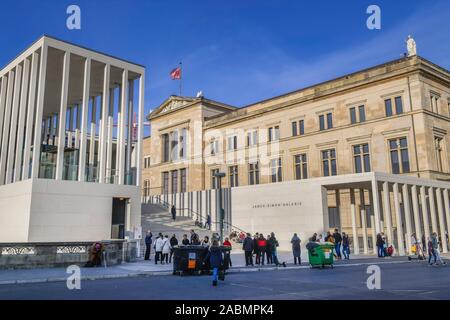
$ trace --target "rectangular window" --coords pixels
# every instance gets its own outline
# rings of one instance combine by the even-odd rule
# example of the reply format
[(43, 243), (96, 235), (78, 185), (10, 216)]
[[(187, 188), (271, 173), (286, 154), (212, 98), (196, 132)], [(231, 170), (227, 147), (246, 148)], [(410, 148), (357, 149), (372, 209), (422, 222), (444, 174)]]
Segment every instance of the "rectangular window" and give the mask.
[(230, 166), (229, 169), (229, 186), (232, 187), (237, 187), (238, 185), (238, 166)]
[(399, 95), (398, 97), (395, 97), (395, 102), (396, 114), (400, 114), (403, 113), (403, 108), (402, 99)]
[(180, 153), (180, 159), (186, 159), (187, 147), (186, 149), (187, 143), (187, 130), (188, 129), (184, 128), (181, 130), (180, 141), (180, 150), (179, 155)]
[(281, 182), (282, 180), (282, 162), (281, 158), (276, 158), (278, 159), (272, 159), (270, 163), (271, 177), (271, 182)]
[(294, 156), (295, 170), (295, 178), (298, 180), (302, 179), (306, 179), (308, 178), (307, 161), (307, 155), (305, 154), (299, 154), (301, 155), (296, 155)]
[(258, 143), (258, 132), (259, 131), (255, 130), (247, 133), (247, 146), (256, 146)]
[(144, 169), (146, 169), (150, 167), (150, 156), (145, 156), (144, 159)]
[(435, 150), (437, 165), (437, 170), (440, 172), (444, 172), (445, 154), (444, 149), (443, 138), (439, 137), (436, 137), (434, 138)]
[(298, 135), (297, 128), (297, 122), (295, 121), (293, 122), (292, 123), (292, 136), (296, 136)]
[(304, 120), (300, 120), (299, 123), (299, 133), (300, 135), (304, 135), (305, 133), (304, 124)]
[(354, 163), (355, 173), (370, 172), (371, 170), (370, 161), (370, 157), (369, 146), (366, 142), (366, 144), (362, 144), (353, 146), (353, 153)]
[(148, 197), (150, 194), (150, 181), (148, 180), (144, 180), (143, 192), (145, 197)]
[(359, 117), (359, 122), (365, 122), (366, 119), (365, 114), (365, 107), (366, 106), (362, 105), (358, 107)]
[(350, 109), (350, 116), (351, 124), (353, 124), (357, 123), (356, 110), (356, 109), (357, 108), (353, 107), (351, 108)]
[(232, 136), (228, 137), (228, 150), (236, 150), (237, 148), (237, 136), (235, 135), (236, 136)]
[(179, 159), (179, 153), (178, 149), (179, 149), (178, 131), (174, 131), (170, 133), (171, 147), (171, 160), (175, 160), (175, 161)]
[(216, 155), (219, 151), (219, 149), (218, 140), (212, 140), (210, 143), (210, 149), (211, 155)]
[(327, 149), (329, 150), (324, 150), (321, 152), (322, 158), (322, 167), (323, 175), (326, 176), (333, 176), (337, 175), (336, 153), (336, 149)]
[(185, 192), (187, 191), (187, 180), (186, 169), (184, 168), (185, 169), (180, 169), (180, 192), (184, 193)]
[(279, 139), (280, 137), (279, 126), (276, 126), (268, 128), (268, 134), (269, 142), (274, 141), (280, 140)]
[(397, 174), (410, 172), (410, 169), (407, 140), (405, 136), (401, 138), (398, 138), (389, 140), (390, 155), (391, 161), (392, 173)]
[(163, 194), (168, 194), (169, 192), (169, 172), (163, 172), (162, 175), (162, 188)]
[(219, 174), (219, 169), (212, 169), (211, 172), (211, 187), (212, 189), (216, 189), (220, 186), (218, 184), (219, 178), (218, 178), (215, 176), (218, 172)]
[(259, 184), (259, 163), (257, 162), (253, 163), (249, 163), (249, 185), (252, 185)]
[[(403, 106), (402, 99), (401, 95), (396, 97), (392, 99), (392, 98), (385, 99), (385, 112), (387, 117), (393, 116), (395, 110), (395, 115), (402, 114), (403, 112)], [(393, 101), (391, 100), (394, 100), (395, 105), (395, 109), (394, 111), (393, 105)]]
[(171, 172), (171, 193), (173, 194), (178, 193), (178, 171), (176, 170), (172, 171)]
[(432, 112), (440, 114), (439, 106), (440, 102), (439, 101), (440, 97), (439, 95), (434, 93), (430, 93), (430, 98), (431, 110)]
[(328, 113), (325, 115), (319, 115), (319, 127), (320, 131), (321, 131), (333, 128), (333, 122), (332, 113)]
[(162, 138), (162, 144), (163, 148), (162, 152), (163, 154), (162, 158), (163, 162), (169, 162), (170, 160), (170, 151), (169, 138), (169, 134), (163, 134), (161, 138)]

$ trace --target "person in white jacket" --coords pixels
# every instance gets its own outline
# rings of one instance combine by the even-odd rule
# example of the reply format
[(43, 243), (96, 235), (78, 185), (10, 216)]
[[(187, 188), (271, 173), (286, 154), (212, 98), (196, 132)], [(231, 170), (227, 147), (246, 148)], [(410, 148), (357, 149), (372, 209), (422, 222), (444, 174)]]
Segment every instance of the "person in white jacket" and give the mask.
[(168, 239), (168, 235), (165, 235), (164, 239), (162, 240), (164, 241), (162, 251), (163, 256), (162, 258), (162, 262), (164, 262), (168, 263), (168, 259), (170, 252), (171, 247), (169, 237)]
[(155, 265), (160, 259), (162, 264), (163, 261), (162, 252), (163, 251), (164, 241), (163, 235), (160, 232), (155, 242), (154, 246), (155, 252)]

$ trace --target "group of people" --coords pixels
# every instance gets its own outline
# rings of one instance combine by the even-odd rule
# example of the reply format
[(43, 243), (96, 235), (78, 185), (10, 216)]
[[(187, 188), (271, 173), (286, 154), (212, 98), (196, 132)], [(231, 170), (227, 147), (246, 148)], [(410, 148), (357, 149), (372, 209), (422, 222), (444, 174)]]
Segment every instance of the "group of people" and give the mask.
[(246, 266), (254, 266), (253, 256), (255, 256), (255, 264), (260, 265), (264, 265), (265, 260), (267, 264), (275, 264), (276, 266), (281, 265), (286, 266), (285, 262), (280, 263), (278, 259), (277, 252), (277, 248), (279, 245), (279, 243), (275, 236), (273, 232), (266, 237), (261, 233), (257, 233), (252, 237), (250, 233), (247, 233), (242, 243), (245, 256)]
[[(191, 230), (189, 239), (187, 234), (184, 234), (180, 244), (175, 234), (174, 233), (169, 240), (169, 236), (159, 233), (155, 241), (153, 243), (153, 236), (151, 231), (149, 230), (146, 235), (144, 242), (146, 247), (144, 258), (146, 260), (150, 260), (152, 245), (155, 252), (154, 260), (157, 265), (159, 261), (162, 264), (167, 263), (165, 264), (172, 263), (172, 259), (174, 251), (174, 247), (179, 245), (183, 246), (190, 245), (200, 245), (208, 247), (215, 241), (219, 242), (220, 236), (216, 233), (212, 233), (212, 240), (206, 235), (201, 241), (198, 234), (193, 230)], [(226, 237), (222, 245), (232, 247), (231, 242)], [(230, 260), (230, 266), (231, 264), (231, 258)]]
[(348, 235), (344, 231), (341, 235), (337, 227), (332, 235), (330, 231), (327, 232), (325, 237), (322, 237), (322, 234), (317, 235), (315, 232), (311, 238), (310, 237), (310, 242), (316, 242), (320, 243), (329, 242), (334, 244), (335, 250), (334, 254), (337, 259), (342, 259), (342, 255), (346, 260), (350, 259), (350, 239)]
[[(412, 249), (411, 251), (417, 255), (419, 259), (426, 259), (425, 252), (428, 254), (428, 262), (429, 266), (441, 264), (442, 265), (446, 265), (446, 263), (442, 258), (440, 253), (441, 249), (442, 241), (435, 231), (426, 240), (423, 234), (421, 242), (418, 238), (414, 232), (411, 236), (411, 243)], [(447, 235), (446, 240), (448, 241)]]

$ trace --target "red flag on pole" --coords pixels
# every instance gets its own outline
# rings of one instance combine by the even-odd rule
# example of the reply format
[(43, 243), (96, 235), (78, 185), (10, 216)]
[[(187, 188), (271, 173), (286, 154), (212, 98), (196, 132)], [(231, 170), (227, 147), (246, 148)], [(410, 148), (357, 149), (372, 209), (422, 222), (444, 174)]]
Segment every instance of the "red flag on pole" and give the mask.
[(176, 68), (171, 71), (170, 74), (172, 80), (180, 80), (181, 78), (181, 66), (180, 66)]

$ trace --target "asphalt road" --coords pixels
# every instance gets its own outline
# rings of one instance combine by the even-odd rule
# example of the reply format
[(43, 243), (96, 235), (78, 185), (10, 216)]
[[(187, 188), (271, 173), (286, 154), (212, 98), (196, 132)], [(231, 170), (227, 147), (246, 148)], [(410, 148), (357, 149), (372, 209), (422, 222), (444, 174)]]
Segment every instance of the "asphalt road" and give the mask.
[(65, 282), (15, 285), (0, 285), (0, 300), (17, 299), (152, 299), (214, 299), (237, 300), (250, 299), (254, 300), (295, 299), (450, 299), (450, 266), (440, 266), (430, 267), (424, 262), (413, 261), (408, 263), (390, 263), (378, 264), (381, 271), (381, 290), (369, 290), (366, 283), (369, 276), (367, 272), (367, 265), (347, 266), (337, 266), (333, 269), (309, 269), (278, 271), (250, 272), (237, 273), (227, 275), (225, 282), (219, 282), (219, 287), (211, 287), (210, 276), (156, 276), (118, 279), (98, 280), (86, 280), (82, 281), (80, 290), (68, 290)]

